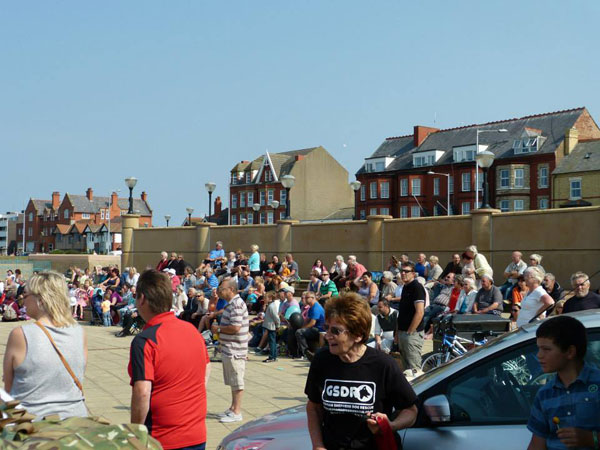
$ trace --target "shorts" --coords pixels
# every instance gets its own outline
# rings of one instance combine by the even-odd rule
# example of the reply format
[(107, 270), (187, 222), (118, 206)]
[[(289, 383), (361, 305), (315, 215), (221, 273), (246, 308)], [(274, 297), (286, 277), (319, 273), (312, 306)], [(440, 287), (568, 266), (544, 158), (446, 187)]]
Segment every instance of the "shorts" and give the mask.
[(245, 366), (246, 360), (244, 359), (227, 358), (223, 357), (222, 360), (224, 383), (232, 388), (232, 390), (244, 390), (244, 384)]

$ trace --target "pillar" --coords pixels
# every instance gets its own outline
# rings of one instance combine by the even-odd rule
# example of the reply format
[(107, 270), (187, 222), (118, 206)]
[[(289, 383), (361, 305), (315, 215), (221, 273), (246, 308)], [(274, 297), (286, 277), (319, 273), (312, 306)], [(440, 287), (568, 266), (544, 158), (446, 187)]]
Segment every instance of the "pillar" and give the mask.
[(384, 220), (393, 218), (392, 216), (386, 215), (373, 215), (367, 217), (367, 244), (368, 254), (366, 267), (367, 267), (372, 271), (379, 271), (384, 269), (384, 241), (383, 236)]
[(490, 265), (492, 265), (493, 257), (492, 223), (492, 215), (501, 212), (499, 209), (477, 209), (471, 211), (471, 225), (472, 229), (471, 238), (471, 243), (477, 246), (478, 251), (486, 256)]
[(292, 232), (292, 225), (300, 222), (298, 220), (288, 219), (277, 221), (277, 238), (276, 243), (277, 247), (276, 250), (282, 259), (284, 254), (292, 252), (293, 245)]
[(121, 246), (122, 250), (121, 261), (121, 267), (135, 267), (134, 260), (135, 255), (134, 242), (134, 229), (139, 228), (139, 223), (140, 215), (134, 214), (127, 214), (122, 216), (122, 242)]
[(197, 257), (196, 265), (198, 266), (205, 258), (211, 248), (211, 235), (210, 230), (211, 226), (216, 226), (215, 223), (206, 222), (202, 222), (195, 225), (196, 231), (196, 247), (195, 249)]

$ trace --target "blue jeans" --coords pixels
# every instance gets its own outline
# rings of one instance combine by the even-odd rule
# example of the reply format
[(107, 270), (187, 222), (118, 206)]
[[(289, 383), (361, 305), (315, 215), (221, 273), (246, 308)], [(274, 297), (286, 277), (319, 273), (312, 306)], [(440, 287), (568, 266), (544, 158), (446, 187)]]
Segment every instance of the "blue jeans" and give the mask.
[(205, 448), (206, 444), (204, 443), (200, 444), (191, 446), (184, 447), (176, 450), (205, 450)]
[(429, 330), (433, 319), (439, 315), (443, 313), (446, 307), (438, 304), (432, 304), (425, 308), (423, 320), (424, 324), (424, 331), (427, 333)]
[(499, 287), (499, 288), (503, 296), (503, 299), (508, 300), (512, 300), (512, 292), (516, 284), (512, 284), (512, 283), (508, 281)]
[(268, 334), (269, 354), (269, 358), (272, 359), (277, 359), (278, 354), (277, 349), (277, 330), (265, 330)]
[(108, 311), (102, 313), (103, 325), (107, 327), (111, 326), (112, 322), (111, 318), (111, 314), (110, 311)]

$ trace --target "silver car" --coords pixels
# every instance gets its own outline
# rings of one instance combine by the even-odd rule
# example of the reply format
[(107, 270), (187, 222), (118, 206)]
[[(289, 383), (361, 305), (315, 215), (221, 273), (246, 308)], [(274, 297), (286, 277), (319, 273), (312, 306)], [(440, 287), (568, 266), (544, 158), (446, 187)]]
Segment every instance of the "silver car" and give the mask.
[[(527, 448), (531, 435), (526, 426), (532, 404), (538, 389), (548, 380), (549, 375), (543, 373), (537, 360), (537, 350), (535, 334), (539, 321), (502, 336), (456, 360), (452, 361), (413, 380), (412, 385), (418, 397), (419, 414), (414, 426), (400, 432), (405, 450), (429, 449), (452, 450), (467, 450), (472, 449), (501, 450)], [(268, 415), (244, 425), (226, 437), (217, 448), (221, 450), (245, 449), (294, 450), (306, 449), (310, 442), (304, 404)], [(600, 367), (600, 309), (574, 314), (588, 329), (588, 348), (586, 360)]]

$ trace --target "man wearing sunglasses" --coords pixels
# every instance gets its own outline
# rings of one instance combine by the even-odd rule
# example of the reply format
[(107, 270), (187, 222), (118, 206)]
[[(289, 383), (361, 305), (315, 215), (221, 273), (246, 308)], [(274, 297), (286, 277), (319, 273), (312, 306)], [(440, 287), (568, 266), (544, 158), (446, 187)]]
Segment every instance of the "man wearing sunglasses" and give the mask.
[(404, 285), (402, 290), (401, 299), (398, 305), (398, 344), (404, 369), (410, 369), (413, 375), (418, 371), (421, 365), (421, 353), (424, 337), (424, 327), (423, 320), (426, 295), (424, 286), (418, 281), (414, 263), (410, 262), (404, 262), (401, 266), (400, 276)]

